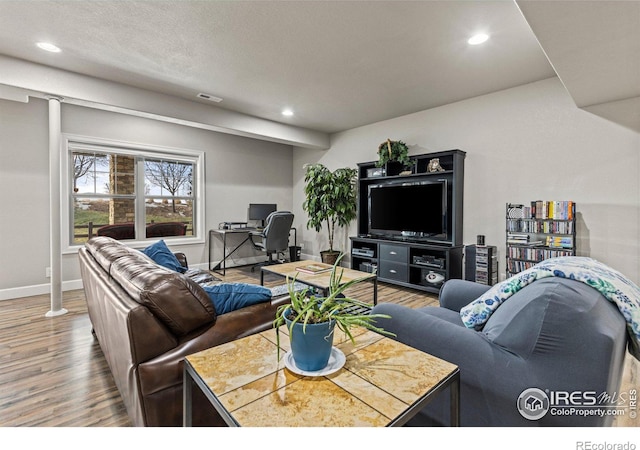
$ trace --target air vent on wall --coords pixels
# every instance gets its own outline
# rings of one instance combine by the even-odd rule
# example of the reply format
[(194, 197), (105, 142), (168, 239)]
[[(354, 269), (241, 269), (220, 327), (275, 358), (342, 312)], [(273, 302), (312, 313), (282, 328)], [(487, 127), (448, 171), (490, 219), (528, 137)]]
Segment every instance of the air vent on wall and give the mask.
[(204, 93), (200, 93), (196, 96), (199, 97), (199, 98), (214, 102), (218, 103), (222, 101), (222, 98), (217, 97), (209, 94)]

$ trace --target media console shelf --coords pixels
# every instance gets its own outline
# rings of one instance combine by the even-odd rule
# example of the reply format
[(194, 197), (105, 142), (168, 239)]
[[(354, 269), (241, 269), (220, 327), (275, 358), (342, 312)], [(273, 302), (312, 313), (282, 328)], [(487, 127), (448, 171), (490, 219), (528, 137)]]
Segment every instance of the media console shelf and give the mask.
[[(409, 174), (399, 175), (407, 169), (391, 165), (378, 169), (375, 161), (358, 164), (358, 237), (351, 237), (351, 268), (367, 272), (377, 272), (378, 280), (431, 292), (438, 292), (441, 285), (450, 278), (462, 278), (463, 244), (462, 246), (464, 164), (465, 152), (458, 149), (412, 156), (413, 163)], [(441, 168), (437, 171), (428, 170), (437, 159)]]
[(437, 293), (445, 280), (452, 278), (462, 278), (462, 264), (463, 246), (443, 246), (376, 238), (367, 238), (351, 237), (352, 247), (351, 256), (352, 268), (367, 272), (376, 272), (380, 281)]

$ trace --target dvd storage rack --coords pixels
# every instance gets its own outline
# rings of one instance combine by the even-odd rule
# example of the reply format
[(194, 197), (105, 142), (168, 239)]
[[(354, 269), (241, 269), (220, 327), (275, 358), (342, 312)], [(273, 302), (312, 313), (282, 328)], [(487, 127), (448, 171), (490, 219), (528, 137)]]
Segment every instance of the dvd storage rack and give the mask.
[(538, 200), (532, 202), (528, 205), (507, 203), (506, 208), (506, 276), (509, 277), (531, 267), (537, 263), (549, 258), (564, 256), (575, 256), (576, 249), (575, 203), (571, 201), (546, 201)]
[(497, 248), (494, 246), (482, 246), (478, 245), (476, 248), (475, 281), (478, 283), (488, 285), (494, 285), (498, 282), (497, 259)]
[(482, 284), (489, 285), (495, 285), (498, 281), (498, 270), (497, 247), (488, 245), (474, 245), (467, 245), (464, 250), (465, 270), (465, 280), (472, 281)]

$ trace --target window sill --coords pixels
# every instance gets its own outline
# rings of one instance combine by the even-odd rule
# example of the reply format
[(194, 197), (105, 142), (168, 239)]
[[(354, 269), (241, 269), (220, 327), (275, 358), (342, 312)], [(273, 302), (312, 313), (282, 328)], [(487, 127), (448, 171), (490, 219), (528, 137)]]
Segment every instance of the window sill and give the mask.
[[(203, 245), (206, 241), (203, 237), (181, 238), (159, 237), (161, 238), (154, 238), (143, 241), (128, 241), (130, 240), (120, 241), (132, 248), (139, 249), (143, 249), (163, 238), (169, 247), (174, 246)], [(83, 244), (79, 244), (66, 247), (62, 251), (62, 255), (77, 254), (79, 248), (83, 247)]]

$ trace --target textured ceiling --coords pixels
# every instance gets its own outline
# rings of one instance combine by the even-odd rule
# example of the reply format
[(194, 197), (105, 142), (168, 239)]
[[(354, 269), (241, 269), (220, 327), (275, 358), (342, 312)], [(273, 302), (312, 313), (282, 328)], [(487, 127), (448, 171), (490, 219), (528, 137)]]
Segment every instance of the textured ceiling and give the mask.
[[(100, 1), (66, 0), (52, 1), (0, 0), (0, 54), (200, 102), (196, 95), (201, 91), (224, 99), (216, 107), (326, 133), (344, 130), (559, 75), (577, 106), (640, 132), (640, 1), (508, 0), (328, 1), (235, 1)], [(490, 40), (481, 46), (469, 46), (465, 40), (478, 30), (490, 34)], [(52, 41), (64, 50), (58, 54), (49, 54), (34, 47), (37, 41)], [(292, 118), (280, 114), (285, 106), (296, 111)]]
[[(224, 98), (215, 106), (259, 117), (325, 132), (335, 132), (555, 76), (551, 66), (515, 2), (508, 1), (110, 1), (0, 1), (0, 54), (194, 100), (200, 91)], [(491, 40), (480, 46), (469, 46), (465, 40), (478, 30), (491, 34)], [(63, 49), (60, 54), (49, 54), (34, 47), (36, 41), (51, 41)], [(288, 119), (280, 115), (284, 107), (292, 108), (296, 115)]]

